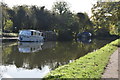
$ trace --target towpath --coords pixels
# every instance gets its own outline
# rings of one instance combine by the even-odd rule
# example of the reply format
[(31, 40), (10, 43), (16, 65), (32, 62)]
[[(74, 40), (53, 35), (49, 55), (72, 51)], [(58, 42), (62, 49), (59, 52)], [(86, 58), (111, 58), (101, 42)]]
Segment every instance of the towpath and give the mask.
[(120, 66), (117, 65), (120, 65), (120, 59), (118, 59), (118, 56), (120, 58), (120, 46), (111, 56), (108, 64), (106, 68), (104, 74), (103, 72), (102, 78), (119, 78), (120, 80), (120, 70), (119, 72)]

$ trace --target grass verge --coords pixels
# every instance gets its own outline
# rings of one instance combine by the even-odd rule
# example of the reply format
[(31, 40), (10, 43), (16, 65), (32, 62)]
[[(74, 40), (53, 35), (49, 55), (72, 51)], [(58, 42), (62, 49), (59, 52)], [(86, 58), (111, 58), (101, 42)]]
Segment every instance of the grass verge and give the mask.
[(118, 39), (106, 45), (98, 50), (97, 50), (93, 52), (89, 53), (83, 57), (82, 57), (78, 59), (73, 62), (66, 65), (61, 66), (56, 69), (52, 71), (46, 76), (45, 75), (45, 79), (53, 80), (54, 79), (72, 78), (101, 78), (102, 74), (104, 71), (104, 70), (108, 63), (110, 55), (116, 50), (119, 44), (118, 42), (120, 42), (120, 39)]

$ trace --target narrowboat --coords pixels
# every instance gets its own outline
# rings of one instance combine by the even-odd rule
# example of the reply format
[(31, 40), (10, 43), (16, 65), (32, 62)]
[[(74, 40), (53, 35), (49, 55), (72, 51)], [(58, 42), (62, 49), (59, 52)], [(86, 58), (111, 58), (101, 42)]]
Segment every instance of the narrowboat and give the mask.
[(20, 30), (19, 33), (18, 39), (19, 41), (32, 42), (39, 42), (44, 41), (44, 37), (42, 35), (44, 34), (42, 32), (35, 30)]

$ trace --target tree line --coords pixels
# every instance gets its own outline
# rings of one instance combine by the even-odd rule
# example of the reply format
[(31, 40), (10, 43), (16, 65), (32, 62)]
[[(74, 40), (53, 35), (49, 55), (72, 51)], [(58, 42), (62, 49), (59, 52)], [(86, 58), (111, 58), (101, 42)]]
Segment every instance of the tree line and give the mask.
[(87, 31), (90, 32), (95, 35), (109, 35), (111, 34), (120, 35), (118, 31), (120, 30), (120, 10), (120, 2), (107, 2), (103, 3), (99, 2), (96, 4), (94, 4), (91, 10), (92, 10), (92, 17), (89, 17), (87, 13), (77, 12), (79, 13), (74, 13), (70, 11), (70, 8), (67, 2), (61, 1), (59, 1), (54, 3), (52, 9), (50, 10), (46, 9), (45, 6), (41, 6), (41, 7), (33, 5), (31, 6), (25, 5), (15, 6), (11, 8), (6, 5), (8, 4), (2, 3), (1, 3), (3, 18), (2, 16), (3, 32), (12, 32), (17, 33), (20, 31), (18, 30), (27, 29), (33, 29), (41, 31), (53, 31), (57, 33), (60, 39), (65, 38), (63, 39), (69, 40), (73, 39), (79, 32), (83, 32)]

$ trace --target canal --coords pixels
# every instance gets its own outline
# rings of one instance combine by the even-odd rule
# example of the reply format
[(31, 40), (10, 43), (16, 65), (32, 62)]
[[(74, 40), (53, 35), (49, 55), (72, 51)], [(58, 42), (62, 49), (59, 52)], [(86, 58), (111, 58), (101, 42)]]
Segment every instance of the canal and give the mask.
[(87, 42), (76, 41), (66, 42), (42, 42), (44, 43), (36, 42), (3, 42), (2, 45), (2, 60), (1, 58), (2, 63), (0, 65), (0, 79), (3, 78), (43, 78), (46, 74), (52, 70), (56, 69), (59, 66), (67, 64), (87, 54), (88, 53), (98, 49), (102, 47), (106, 44), (112, 41), (112, 40), (109, 39), (105, 40), (100, 40), (92, 39), (94, 40), (90, 40)]

